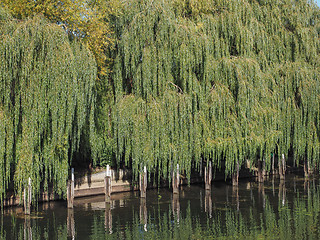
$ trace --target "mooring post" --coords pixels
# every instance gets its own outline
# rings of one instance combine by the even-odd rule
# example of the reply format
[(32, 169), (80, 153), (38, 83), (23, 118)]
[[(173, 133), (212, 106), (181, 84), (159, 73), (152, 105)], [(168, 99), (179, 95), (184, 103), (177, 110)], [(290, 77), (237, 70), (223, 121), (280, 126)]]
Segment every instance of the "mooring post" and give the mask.
[(267, 174), (266, 167), (266, 163), (265, 159), (263, 159), (262, 164), (262, 173), (264, 181), (266, 178), (267, 180), (269, 176)]
[(177, 164), (176, 173), (173, 169), (172, 185), (173, 189), (173, 193), (175, 194), (179, 194), (179, 185), (180, 181), (179, 172), (179, 164)]
[(235, 171), (232, 175), (232, 185), (234, 186), (238, 186), (239, 178), (239, 162), (237, 162)]
[(304, 159), (304, 175), (305, 177), (309, 177), (308, 172), (308, 165), (307, 167), (308, 163), (307, 165), (307, 159)]
[(285, 179), (285, 173), (286, 169), (285, 160), (285, 156), (286, 155), (282, 154), (282, 158), (280, 159), (279, 160), (279, 171), (280, 179)]
[(24, 189), (24, 201), (25, 215), (30, 215), (31, 209), (32, 193), (32, 187), (31, 178), (29, 177), (28, 181), (28, 185), (27, 189)]
[(147, 181), (147, 170), (145, 165), (142, 173), (140, 173), (139, 178), (140, 195), (140, 197), (145, 198), (146, 198)]
[(263, 162), (260, 160), (258, 160), (258, 181), (259, 183), (263, 183), (264, 181), (264, 177), (263, 172), (264, 174), (263, 166)]
[(68, 180), (67, 193), (67, 202), (68, 208), (73, 208), (74, 194), (74, 168), (72, 168), (71, 173), (71, 180)]
[(206, 190), (210, 190), (211, 189), (212, 173), (212, 164), (210, 160), (208, 166), (205, 167), (205, 188)]
[(282, 154), (282, 161), (283, 175), (285, 179), (286, 166), (285, 157), (285, 156), (286, 155)]
[(275, 161), (275, 156), (274, 155), (276, 154), (272, 153), (272, 175), (276, 174), (275, 173), (274, 163)]
[(109, 165), (107, 165), (104, 181), (105, 183), (105, 202), (109, 203), (111, 198), (111, 192), (112, 188), (111, 183), (111, 170)]
[(305, 177), (310, 177), (308, 176), (312, 175), (313, 171), (311, 170), (309, 161), (306, 159), (304, 161), (304, 173)]
[(273, 196), (275, 196), (275, 192), (274, 179), (274, 174), (272, 177), (272, 188)]

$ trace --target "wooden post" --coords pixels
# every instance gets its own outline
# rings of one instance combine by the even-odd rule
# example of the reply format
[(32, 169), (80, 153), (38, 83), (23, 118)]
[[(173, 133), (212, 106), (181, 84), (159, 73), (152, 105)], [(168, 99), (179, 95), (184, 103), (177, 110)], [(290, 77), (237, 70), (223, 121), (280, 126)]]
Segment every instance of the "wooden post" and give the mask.
[(282, 164), (284, 179), (285, 177), (286, 167), (285, 156), (286, 155), (282, 154)]
[(229, 185), (227, 185), (226, 188), (226, 202), (229, 203)]
[(179, 172), (179, 164), (177, 164), (176, 173), (173, 169), (172, 183), (173, 191), (174, 194), (179, 194), (179, 185), (180, 181)]
[(276, 154), (272, 153), (272, 174), (273, 176), (275, 174), (274, 161), (275, 163), (274, 159), (275, 161), (275, 156), (274, 155)]
[(212, 173), (212, 164), (210, 160), (209, 162), (209, 166), (206, 166), (205, 169), (205, 188), (206, 190), (210, 190), (211, 189)]
[(263, 159), (262, 164), (262, 173), (264, 181), (265, 179), (269, 179), (268, 178), (266, 171), (266, 164), (265, 159)]
[(111, 184), (111, 172), (110, 167), (108, 164), (107, 167), (106, 172), (104, 180), (105, 184), (105, 202), (109, 203), (111, 198), (111, 189), (112, 191)]
[(312, 176), (313, 171), (311, 170), (309, 161), (306, 159), (304, 161), (304, 173), (305, 177), (310, 177), (311, 174)]
[(234, 186), (238, 186), (239, 176), (239, 163), (237, 162), (236, 168), (234, 173), (232, 175), (232, 185)]
[(140, 173), (139, 178), (140, 193), (140, 197), (145, 198), (146, 198), (147, 181), (147, 170), (145, 165), (144, 168), (143, 173)]
[(286, 155), (282, 154), (282, 158), (280, 159), (279, 160), (279, 171), (280, 179), (285, 179), (285, 173), (286, 169), (285, 160), (285, 156)]
[(258, 181), (259, 183), (263, 183), (264, 182), (264, 178), (263, 171), (264, 173), (263, 168), (263, 162), (260, 160), (258, 160)]
[(71, 180), (68, 180), (67, 193), (67, 204), (69, 209), (73, 208), (74, 196), (74, 168), (72, 168), (71, 175)]
[(24, 189), (24, 205), (25, 215), (30, 215), (31, 209), (32, 193), (32, 188), (31, 179), (29, 176), (28, 185), (27, 189)]
[(305, 177), (309, 177), (308, 170), (308, 162), (306, 158), (304, 161), (304, 175)]
[(274, 174), (272, 177), (272, 186), (273, 196), (275, 196), (275, 192), (274, 179)]

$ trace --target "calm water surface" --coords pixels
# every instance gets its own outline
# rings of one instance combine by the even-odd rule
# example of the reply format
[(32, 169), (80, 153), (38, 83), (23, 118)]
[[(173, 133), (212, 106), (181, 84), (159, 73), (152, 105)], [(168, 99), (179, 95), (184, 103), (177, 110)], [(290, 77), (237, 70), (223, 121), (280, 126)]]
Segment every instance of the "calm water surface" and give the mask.
[(75, 205), (73, 210), (68, 210), (65, 202), (53, 202), (39, 205), (38, 209), (34, 210), (30, 217), (25, 217), (21, 208), (5, 209), (0, 220), (0, 239), (320, 239), (320, 204), (319, 177), (306, 180), (302, 177), (292, 175), (288, 175), (285, 182), (272, 177), (263, 184), (259, 184), (249, 180), (241, 181), (237, 188), (223, 182), (213, 183), (211, 191), (205, 191), (202, 185), (182, 186), (179, 196), (174, 196), (170, 189), (148, 190), (146, 200), (140, 199), (138, 192), (125, 193), (112, 195), (112, 201), (110, 205), (104, 203), (104, 196), (89, 198), (75, 199)]

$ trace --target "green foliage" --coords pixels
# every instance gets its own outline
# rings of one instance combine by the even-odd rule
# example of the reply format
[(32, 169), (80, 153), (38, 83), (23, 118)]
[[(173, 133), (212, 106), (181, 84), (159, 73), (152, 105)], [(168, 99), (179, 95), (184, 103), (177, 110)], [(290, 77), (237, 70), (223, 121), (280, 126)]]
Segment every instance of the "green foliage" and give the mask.
[(12, 17), (5, 8), (1, 7), (1, 4), (0, 7), (0, 21), (2, 21), (7, 20), (12, 18)]
[(271, 153), (288, 155), (292, 151), (297, 162), (306, 159), (314, 166), (319, 164), (320, 156), (320, 128), (319, 37), (320, 30), (319, 8), (311, 1), (258, 1), (236, 0), (228, 1), (212, 0), (208, 1), (186, 0), (164, 1), (132, 0), (120, 3), (111, 23), (117, 40), (115, 45), (112, 84), (115, 94), (115, 102), (110, 115), (106, 117), (111, 124), (108, 133), (112, 132), (113, 148), (117, 163), (132, 167), (135, 172), (139, 171), (142, 165), (146, 165), (150, 171), (159, 171), (161, 176), (170, 178), (170, 173), (177, 162), (189, 176), (192, 166), (199, 166), (199, 162), (212, 160), (215, 167), (226, 166), (226, 173), (233, 173), (236, 163), (242, 164), (248, 159), (253, 163), (260, 159), (265, 159), (267, 171), (271, 166)]
[(14, 17), (18, 19), (25, 19), (40, 14), (53, 23), (61, 25), (68, 33), (73, 38), (77, 38), (84, 41), (81, 43), (85, 43), (93, 54), (97, 63), (98, 71), (101, 76), (106, 75), (108, 70), (106, 64), (107, 57), (105, 54), (105, 50), (111, 41), (109, 28), (106, 21), (106, 16), (109, 12), (105, 0), (37, 0), (33, 1), (27, 0), (1, 0), (4, 6), (6, 6)]
[[(84, 34), (92, 54), (84, 47), (75, 41), (71, 43), (63, 30), (48, 23), (39, 17), (21, 22), (13, 19), (0, 7), (0, 84), (0, 196), (4, 195), (10, 181), (14, 180), (16, 189), (20, 194), (29, 176), (34, 182), (34, 194), (39, 192), (41, 181), (45, 186), (52, 181), (58, 193), (63, 193), (69, 163), (74, 152), (78, 152), (80, 142), (91, 146), (85, 149), (93, 158), (95, 164), (103, 165), (115, 161), (115, 165), (131, 167), (136, 175), (145, 164), (150, 172), (158, 172), (159, 177), (170, 178), (176, 164), (189, 176), (193, 167), (198, 168), (202, 162), (212, 161), (216, 169), (225, 166), (226, 174), (231, 174), (238, 163), (242, 166), (247, 159), (254, 165), (258, 160), (265, 160), (267, 171), (271, 166), (271, 154), (279, 155), (293, 153), (297, 164), (307, 159), (312, 167), (319, 166), (320, 150), (320, 107), (319, 56), (320, 10), (314, 3), (306, 0), (301, 1), (193, 0), (173, 0), (85, 1), (87, 5), (75, 6), (83, 1), (67, 2), (63, 7), (73, 10), (69, 13), (55, 6), (56, 1), (33, 2), (22, 0), (17, 4), (7, 0), (3, 1), (13, 13), (22, 18), (32, 15), (34, 8), (50, 20), (66, 23), (69, 30), (78, 35)], [(114, 36), (105, 35), (111, 33), (96, 27), (109, 23)], [(113, 46), (106, 50), (106, 45), (112, 37), (116, 39)], [(91, 10), (87, 18), (83, 17), (83, 11)], [(97, 68), (102, 78), (96, 81)], [(28, 2), (30, 7), (24, 9), (23, 2)], [(104, 69), (106, 61), (111, 70)], [(93, 91), (98, 91), (96, 100)]]
[(14, 181), (15, 189), (20, 197), (29, 177), (32, 179), (33, 195), (38, 194), (43, 183), (45, 189), (49, 183), (53, 183), (55, 191), (59, 194), (65, 193), (69, 166), (73, 152), (77, 151), (84, 128), (89, 125), (94, 111), (95, 99), (93, 90), (97, 72), (96, 64), (93, 56), (87, 48), (75, 41), (70, 42), (66, 33), (59, 26), (49, 23), (40, 16), (26, 21), (7, 20), (1, 22), (0, 27), (0, 127), (0, 194), (2, 199), (10, 182)]

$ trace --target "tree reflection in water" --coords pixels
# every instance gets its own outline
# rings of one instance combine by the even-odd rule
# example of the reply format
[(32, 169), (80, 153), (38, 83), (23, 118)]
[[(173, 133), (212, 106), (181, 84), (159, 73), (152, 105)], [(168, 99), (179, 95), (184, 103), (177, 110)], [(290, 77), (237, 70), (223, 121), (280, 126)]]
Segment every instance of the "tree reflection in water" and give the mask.
[[(110, 204), (103, 203), (100, 207), (99, 203), (91, 204), (86, 210), (80, 209), (69, 210), (62, 208), (55, 212), (50, 216), (33, 213), (30, 217), (26, 217), (22, 214), (14, 213), (2, 215), (0, 227), (0, 239), (118, 239), (251, 239), (319, 239), (320, 225), (319, 221), (320, 203), (318, 180), (295, 178), (293, 181), (281, 181), (273, 179), (269, 183), (241, 183), (231, 188), (225, 186), (212, 188), (206, 191), (199, 187), (191, 186), (189, 190), (185, 187), (182, 194), (173, 194), (169, 190), (158, 191), (157, 199), (141, 199), (134, 196), (122, 205), (123, 213), (117, 214), (121, 206), (114, 203), (118, 200), (112, 200)], [(124, 224), (120, 223), (126, 215), (132, 213), (131, 220)], [(132, 205), (131, 210), (125, 209), (128, 204)], [(159, 195), (163, 195), (164, 201)], [(152, 193), (147, 195), (152, 197)]]

